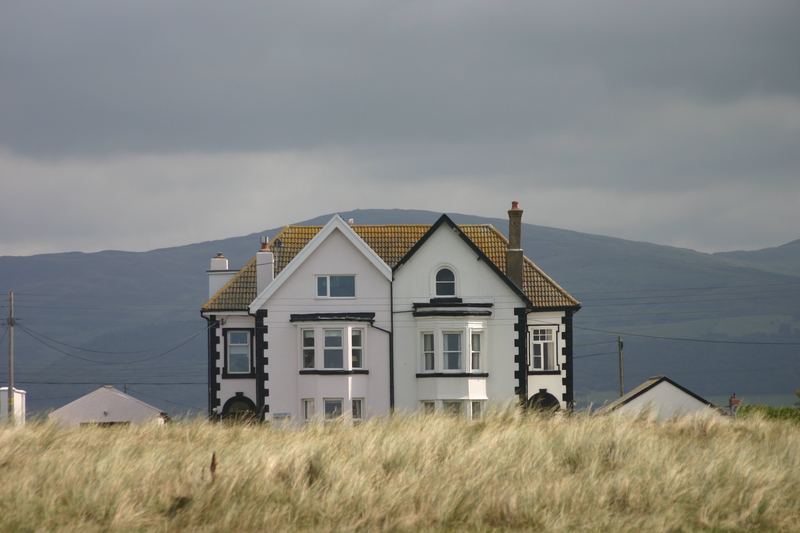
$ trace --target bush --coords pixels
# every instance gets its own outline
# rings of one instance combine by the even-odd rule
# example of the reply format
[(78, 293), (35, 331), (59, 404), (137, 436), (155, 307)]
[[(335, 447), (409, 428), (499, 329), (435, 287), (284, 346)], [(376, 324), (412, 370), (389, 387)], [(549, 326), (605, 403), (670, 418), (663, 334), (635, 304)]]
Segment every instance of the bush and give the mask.
[(744, 405), (738, 411), (737, 416), (746, 417), (751, 417), (755, 415), (770, 419), (779, 420), (787, 420), (800, 423), (800, 409), (793, 407), (777, 407), (762, 405)]

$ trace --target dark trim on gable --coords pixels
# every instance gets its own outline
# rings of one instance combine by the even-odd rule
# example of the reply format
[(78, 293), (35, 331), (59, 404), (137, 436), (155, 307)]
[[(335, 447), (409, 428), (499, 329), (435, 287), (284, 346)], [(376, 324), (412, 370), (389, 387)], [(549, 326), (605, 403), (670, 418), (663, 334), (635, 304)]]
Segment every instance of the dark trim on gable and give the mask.
[(540, 375), (560, 375), (562, 371), (561, 369), (557, 369), (553, 370), (528, 370), (527, 373), (529, 376)]
[(518, 397), (520, 406), (527, 407), (528, 393), (528, 381), (527, 377), (528, 359), (528, 328), (527, 315), (528, 309), (523, 307), (514, 308), (514, 313), (517, 317), (517, 321), (514, 325), (514, 330), (517, 334), (514, 343), (517, 348), (517, 352), (514, 357), (518, 369), (514, 373), (514, 379), (517, 384), (515, 388), (514, 392)]
[(486, 255), (446, 214), (442, 214), (439, 218), (429, 229), (394, 266), (393, 270), (396, 270), (409, 260), (440, 227), (445, 224), (452, 228), (461, 239), (477, 254), (479, 259), (485, 262), (495, 274), (499, 276), (514, 293), (518, 295), (527, 306), (532, 308), (535, 307), (533, 303), (518, 286), (489, 259)]
[(422, 311), (413, 311), (413, 317), (453, 317), (476, 316), (492, 316), (492, 311), (476, 310), (426, 310)]
[(305, 369), (299, 371), (299, 375), (366, 375), (370, 372), (366, 369), (355, 369), (351, 370), (341, 369)]
[(574, 383), (573, 360), (573, 317), (574, 311), (565, 311), (565, 316), (561, 319), (564, 326), (563, 341), (566, 346), (565, 351), (565, 362), (563, 368), (566, 374), (562, 381), (565, 386), (565, 391), (563, 400), (566, 402), (567, 410), (574, 410)]
[(265, 399), (269, 396), (268, 381), (269, 376), (264, 367), (267, 363), (266, 351), (268, 348), (268, 342), (263, 339), (268, 332), (268, 328), (264, 323), (267, 316), (267, 310), (261, 309), (256, 312), (254, 319), (255, 343), (255, 363), (256, 385), (256, 411), (260, 421), (264, 421), (264, 413), (269, 412)]
[(375, 312), (343, 312), (339, 313), (320, 313), (290, 314), (290, 322), (310, 322), (333, 321), (362, 322), (373, 322), (375, 317)]
[(216, 377), (217, 343), (218, 339), (216, 333), (218, 325), (215, 315), (211, 315), (206, 318), (208, 326), (207, 333), (207, 366), (208, 378), (207, 389), (208, 415), (210, 419), (215, 417), (213, 409), (217, 406), (216, 385)]
[(416, 376), (418, 378), (486, 378), (489, 376), (488, 372), (457, 372), (450, 373), (438, 372), (427, 372), (423, 373), (417, 373)]
[(463, 302), (462, 298), (456, 297), (434, 297), (429, 300), (430, 304), (433, 305), (458, 304)]

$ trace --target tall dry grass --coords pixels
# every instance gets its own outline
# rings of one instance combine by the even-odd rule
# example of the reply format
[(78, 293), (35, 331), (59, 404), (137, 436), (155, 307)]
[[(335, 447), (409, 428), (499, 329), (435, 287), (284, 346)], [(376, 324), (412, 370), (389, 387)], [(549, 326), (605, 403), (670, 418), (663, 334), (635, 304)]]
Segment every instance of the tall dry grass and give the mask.
[[(800, 425), (754, 418), (740, 421), (690, 419), (662, 424), (605, 417), (535, 417), (506, 412), (476, 422), (434, 417), (397, 417), (352, 427), (341, 424), (311, 426), (298, 431), (258, 426), (224, 426), (199, 421), (159, 427), (91, 428), (64, 430), (47, 424), (0, 430), (0, 531), (67, 530), (231, 530), (463, 530), (509, 529), (626, 531), (705, 530), (798, 530), (800, 520)], [(210, 469), (212, 453), (216, 453), (216, 473), (212, 481)]]

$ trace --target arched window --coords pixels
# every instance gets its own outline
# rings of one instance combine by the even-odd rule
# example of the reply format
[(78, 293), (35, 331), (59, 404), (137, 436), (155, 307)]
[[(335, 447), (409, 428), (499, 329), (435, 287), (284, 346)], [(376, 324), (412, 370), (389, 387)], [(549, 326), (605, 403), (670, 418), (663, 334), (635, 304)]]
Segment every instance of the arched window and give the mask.
[(436, 274), (435, 285), (436, 283), (436, 296), (452, 297), (456, 295), (455, 286), (455, 276), (452, 270), (448, 268), (441, 268)]

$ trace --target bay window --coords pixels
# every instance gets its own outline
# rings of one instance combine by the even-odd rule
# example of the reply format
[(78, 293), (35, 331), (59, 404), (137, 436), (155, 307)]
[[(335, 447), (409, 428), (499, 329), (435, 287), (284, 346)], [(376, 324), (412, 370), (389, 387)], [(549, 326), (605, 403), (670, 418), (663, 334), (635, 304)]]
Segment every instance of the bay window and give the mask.
[(422, 366), (422, 371), (434, 371), (435, 369), (434, 333), (422, 333), (422, 353), (423, 357)]
[(249, 330), (230, 330), (226, 332), (227, 338), (227, 358), (225, 370), (227, 374), (238, 374), (243, 375), (252, 373), (251, 354), (251, 335)]
[(482, 369), (482, 334), (479, 332), (471, 332), (471, 343), (470, 352), (471, 356), (470, 361), (471, 365), (470, 369), (474, 371)]
[(532, 370), (547, 371), (557, 369), (556, 364), (556, 337), (554, 328), (537, 328), (531, 330), (531, 341), (530, 364)]
[(313, 329), (304, 329), (302, 332), (302, 368), (307, 369), (315, 368), (315, 338)]
[(351, 331), (351, 362), (352, 368), (363, 368), (363, 330), (354, 328)]
[(364, 398), (352, 398), (352, 418), (354, 422), (358, 422), (363, 420), (364, 415), (363, 411), (364, 405)]
[(324, 332), (324, 368), (329, 369), (340, 369), (344, 368), (344, 354), (342, 333), (342, 329), (326, 329)]
[(302, 399), (302, 416), (304, 421), (307, 422), (314, 418), (314, 399), (312, 398), (310, 399)]
[(443, 340), (443, 366), (444, 370), (458, 370), (462, 368), (461, 360), (462, 358), (462, 334), (459, 332), (444, 332), (442, 336)]

